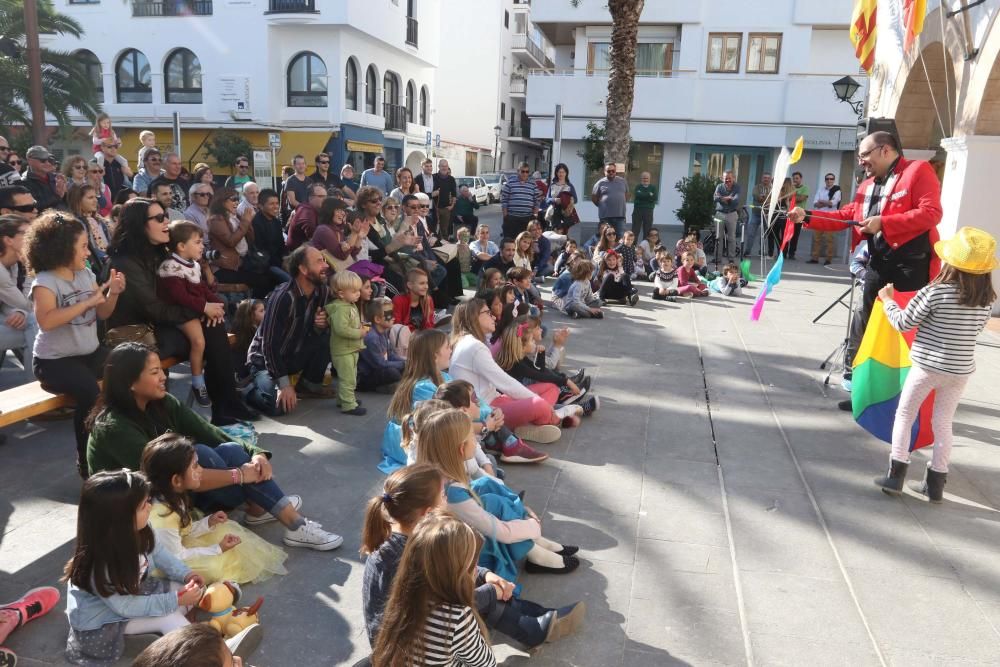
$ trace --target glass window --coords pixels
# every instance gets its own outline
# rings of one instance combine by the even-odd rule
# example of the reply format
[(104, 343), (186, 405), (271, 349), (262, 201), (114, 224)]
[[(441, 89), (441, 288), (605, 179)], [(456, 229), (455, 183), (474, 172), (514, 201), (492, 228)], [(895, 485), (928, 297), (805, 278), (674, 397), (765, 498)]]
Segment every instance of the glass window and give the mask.
[(150, 66), (146, 57), (142, 52), (134, 49), (126, 50), (119, 58), (116, 67), (116, 90), (118, 103), (152, 103)]
[(202, 75), (200, 63), (197, 57), (189, 49), (177, 49), (168, 58), (165, 65), (165, 77), (166, 81), (165, 94), (166, 103), (193, 104), (202, 104)]
[(781, 34), (773, 34), (751, 33), (748, 40), (747, 65), (745, 70), (749, 73), (767, 73), (774, 74), (778, 73), (780, 60)]
[(429, 99), (428, 101), (429, 93), (427, 87), (423, 86), (420, 91), (419, 112), (419, 125), (428, 126), (428, 111)]
[[(637, 43), (636, 54), (636, 76), (658, 76), (669, 75), (672, 68), (673, 44), (669, 42), (661, 43), (644, 43)], [(589, 74), (606, 72), (610, 69), (611, 47), (609, 42), (591, 42), (588, 46), (588, 61), (587, 68)]]
[(95, 54), (87, 50), (80, 50), (74, 53), (74, 55), (82, 65), (86, 74), (88, 80), (91, 84), (95, 93), (95, 97), (98, 102), (104, 102), (104, 97), (102, 67), (100, 62)]
[(309, 52), (303, 52), (294, 57), (289, 66), (287, 74), (287, 106), (292, 107), (327, 107), (327, 70), (324, 62), (316, 54)]
[(377, 80), (375, 70), (373, 66), (369, 66), (366, 73), (366, 84), (365, 97), (366, 113), (374, 115), (377, 114)]
[(387, 72), (384, 77), (383, 84), (383, 101), (388, 104), (398, 105), (399, 99), (399, 85), (396, 77), (392, 72)]
[(589, 74), (605, 72), (610, 69), (610, 43), (604, 42), (591, 42), (588, 46), (588, 62), (587, 69)]
[(357, 67), (352, 59), (348, 59), (346, 67), (345, 82), (345, 101), (347, 109), (356, 111), (358, 107), (357, 93), (358, 77)]
[(416, 94), (415, 86), (412, 80), (407, 83), (406, 104), (406, 115), (407, 121), (411, 123), (415, 122)]
[(706, 71), (710, 72), (733, 73), (738, 73), (741, 48), (742, 34), (738, 33), (710, 33), (708, 43), (708, 59)]
[[(632, 142), (627, 163), (625, 176), (630, 193), (634, 191), (635, 186), (639, 184), (642, 172), (649, 172), (652, 184), (659, 186), (663, 164), (663, 144), (651, 142)], [(584, 187), (584, 191), (589, 194), (592, 190), (594, 185), (599, 179), (604, 177), (603, 166), (599, 171), (589, 172), (586, 176)]]

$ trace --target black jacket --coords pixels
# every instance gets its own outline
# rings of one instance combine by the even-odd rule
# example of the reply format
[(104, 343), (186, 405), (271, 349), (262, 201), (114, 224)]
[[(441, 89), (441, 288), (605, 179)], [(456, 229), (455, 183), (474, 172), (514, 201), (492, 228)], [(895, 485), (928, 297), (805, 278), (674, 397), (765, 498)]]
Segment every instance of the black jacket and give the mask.
[(285, 241), (282, 232), (282, 222), (279, 216), (270, 220), (263, 212), (258, 212), (252, 220), (252, 224), (254, 235), (254, 244), (255, 248), (267, 254), (271, 266), (281, 267), (286, 251)]

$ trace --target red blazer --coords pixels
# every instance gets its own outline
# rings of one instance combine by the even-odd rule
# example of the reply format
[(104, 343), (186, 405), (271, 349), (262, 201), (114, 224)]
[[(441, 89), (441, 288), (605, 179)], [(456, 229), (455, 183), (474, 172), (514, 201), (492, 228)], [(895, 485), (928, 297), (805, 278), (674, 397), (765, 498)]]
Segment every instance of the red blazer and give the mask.
[[(409, 293), (406, 294), (398, 295), (392, 299), (393, 305), (394, 322), (405, 325), (412, 331), (416, 330), (410, 321), (411, 299)], [(434, 304), (429, 296), (423, 299), (421, 305), (423, 313), (423, 321), (421, 329), (430, 329), (434, 328)]]
[(203, 313), (206, 302), (223, 303), (222, 299), (216, 295), (206, 281), (206, 277), (203, 272), (201, 282), (196, 284), (180, 277), (159, 277), (157, 283), (158, 295), (166, 302), (182, 306), (198, 313)]
[[(882, 194), (887, 200), (881, 214), (882, 232), (887, 242), (894, 248), (928, 231), (931, 247), (940, 238), (936, 226), (941, 220), (940, 183), (935, 172), (928, 162), (920, 160), (911, 161), (900, 157), (897, 167), (898, 176), (895, 180), (892, 191)], [(829, 210), (807, 211), (808, 216), (806, 222), (810, 229), (817, 231), (838, 231), (846, 227), (844, 223), (820, 218), (835, 218), (846, 221), (860, 221), (865, 219), (865, 195), (874, 186), (874, 179), (870, 178), (861, 183), (852, 202), (835, 211)], [(940, 258), (932, 251), (929, 280), (934, 278), (940, 270)], [(862, 239), (858, 227), (852, 227), (853, 248)]]

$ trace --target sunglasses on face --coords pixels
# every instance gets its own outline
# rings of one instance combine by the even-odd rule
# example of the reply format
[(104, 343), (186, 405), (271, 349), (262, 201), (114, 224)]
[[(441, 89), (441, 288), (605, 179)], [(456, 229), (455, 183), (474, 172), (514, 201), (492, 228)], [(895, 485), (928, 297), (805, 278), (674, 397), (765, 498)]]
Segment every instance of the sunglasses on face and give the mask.
[(250, 166), (247, 164), (239, 164), (238, 167), (242, 169), (243, 168), (247, 168)]
[(0, 146), (0, 151), (8, 152), (11, 150), (10, 147), (11, 146)]
[(519, 173), (524, 174), (528, 174), (531, 172), (527, 170), (520, 170)]
[(85, 164), (76, 164), (78, 165), (74, 165), (73, 168), (74, 170), (79, 169), (85, 169), (87, 168)]
[(150, 216), (146, 219), (149, 220), (155, 220), (158, 222), (162, 223), (166, 219), (166, 215), (165, 213), (161, 213), (159, 214), (154, 216)]
[(21, 160), (12, 160), (8, 163), (12, 166), (19, 166), (22, 164)]
[(397, 206), (393, 206), (389, 205), (391, 206), (386, 206), (385, 205), (384, 210), (399, 210), (399, 207)]
[(94, 174), (104, 174), (104, 170), (102, 169), (91, 169), (90, 168), (89, 173)]
[(234, 195), (227, 198), (227, 201), (232, 202), (239, 202), (239, 196)]
[(317, 162), (317, 164), (326, 165), (330, 164), (330, 161), (328, 160), (321, 160)]
[(23, 213), (29, 213), (27, 212), (37, 211), (37, 202), (33, 202), (29, 204), (10, 206), (9, 208), (15, 211)]
[(207, 197), (211, 196), (211, 193), (207, 192), (197, 192), (193, 193), (193, 196), (197, 196), (201, 197), (202, 196)]

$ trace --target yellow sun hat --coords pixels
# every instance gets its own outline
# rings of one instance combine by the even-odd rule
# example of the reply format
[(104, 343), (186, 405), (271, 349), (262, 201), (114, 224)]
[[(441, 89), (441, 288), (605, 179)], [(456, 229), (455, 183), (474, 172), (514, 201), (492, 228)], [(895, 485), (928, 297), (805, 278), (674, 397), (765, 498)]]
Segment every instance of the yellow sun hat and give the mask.
[(986, 274), (1000, 266), (1000, 262), (996, 257), (996, 239), (988, 232), (972, 227), (961, 227), (953, 237), (947, 240), (937, 241), (934, 245), (934, 249), (942, 261), (962, 271), (973, 274)]

